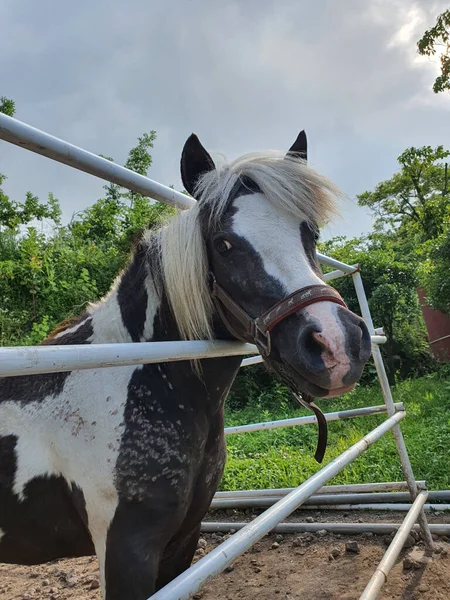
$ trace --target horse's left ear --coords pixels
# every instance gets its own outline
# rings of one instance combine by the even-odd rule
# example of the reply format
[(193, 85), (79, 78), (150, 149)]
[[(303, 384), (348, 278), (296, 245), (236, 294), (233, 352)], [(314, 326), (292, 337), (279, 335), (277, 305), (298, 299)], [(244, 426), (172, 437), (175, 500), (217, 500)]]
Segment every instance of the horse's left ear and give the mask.
[(181, 158), (181, 175), (183, 184), (187, 192), (192, 196), (194, 196), (195, 186), (200, 176), (206, 172), (216, 169), (214, 163), (210, 155), (202, 145), (199, 139), (195, 134), (191, 134), (184, 145)]
[(287, 154), (288, 156), (293, 154), (298, 156), (306, 161), (307, 159), (307, 138), (306, 134), (303, 129), (299, 134), (293, 145), (292, 145)]

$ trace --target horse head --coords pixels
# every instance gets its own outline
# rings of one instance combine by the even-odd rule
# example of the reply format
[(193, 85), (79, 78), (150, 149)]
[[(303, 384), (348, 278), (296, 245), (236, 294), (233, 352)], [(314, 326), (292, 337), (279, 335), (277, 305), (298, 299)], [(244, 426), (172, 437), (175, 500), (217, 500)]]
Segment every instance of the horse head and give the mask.
[(335, 199), (338, 190), (332, 183), (307, 165), (307, 139), (303, 130), (286, 155), (248, 155), (219, 170), (196, 136), (192, 135), (184, 146), (181, 162), (182, 179), (186, 190), (198, 200), (201, 229), (206, 248), (208, 268), (215, 308), (226, 330), (232, 337), (257, 344), (268, 366), (292, 388), (306, 396), (330, 398), (349, 391), (355, 386), (370, 355), (370, 335), (363, 320), (348, 309), (338, 293), (324, 282), (316, 255), (319, 225), (336, 212)]

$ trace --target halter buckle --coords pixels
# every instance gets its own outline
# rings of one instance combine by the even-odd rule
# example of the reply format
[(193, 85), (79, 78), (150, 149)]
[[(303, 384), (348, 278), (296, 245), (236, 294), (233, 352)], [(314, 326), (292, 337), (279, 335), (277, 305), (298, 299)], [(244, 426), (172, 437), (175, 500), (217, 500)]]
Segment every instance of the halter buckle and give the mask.
[(270, 331), (263, 332), (254, 321), (254, 342), (260, 352), (262, 356), (267, 357), (271, 354), (271, 338)]

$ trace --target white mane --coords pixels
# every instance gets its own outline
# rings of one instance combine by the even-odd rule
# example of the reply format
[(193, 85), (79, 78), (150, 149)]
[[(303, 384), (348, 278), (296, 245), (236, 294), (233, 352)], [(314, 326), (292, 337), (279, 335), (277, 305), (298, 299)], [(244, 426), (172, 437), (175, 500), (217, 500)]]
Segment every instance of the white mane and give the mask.
[(282, 212), (287, 213), (297, 220), (323, 224), (333, 215), (337, 214), (336, 197), (341, 194), (338, 188), (325, 177), (319, 174), (303, 160), (275, 153), (258, 153), (243, 156), (230, 164), (204, 174), (197, 183), (195, 196), (201, 199), (197, 205), (181, 213), (157, 233), (160, 247), (160, 266), (163, 285), (182, 339), (213, 339), (212, 324), (213, 307), (208, 282), (208, 261), (199, 218), (201, 207), (208, 203), (211, 217), (208, 226), (213, 230), (227, 206), (228, 199), (239, 178), (247, 177), (257, 184), (263, 194)]

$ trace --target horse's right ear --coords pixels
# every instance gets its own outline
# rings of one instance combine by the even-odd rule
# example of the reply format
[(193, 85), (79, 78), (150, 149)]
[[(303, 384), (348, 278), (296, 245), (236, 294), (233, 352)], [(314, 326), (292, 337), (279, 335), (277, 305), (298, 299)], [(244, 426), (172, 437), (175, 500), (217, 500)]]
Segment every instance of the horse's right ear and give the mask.
[(183, 184), (187, 192), (192, 196), (194, 195), (195, 186), (200, 176), (206, 172), (216, 169), (214, 163), (209, 154), (202, 145), (196, 134), (191, 134), (184, 146), (181, 158), (181, 176)]
[(289, 150), (287, 154), (288, 156), (291, 155), (297, 156), (304, 159), (306, 162), (307, 158), (307, 138), (306, 133), (303, 129), (297, 137), (294, 143)]

